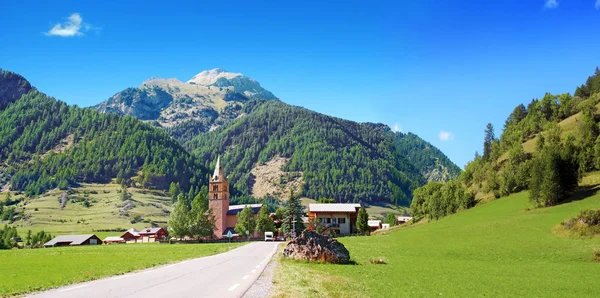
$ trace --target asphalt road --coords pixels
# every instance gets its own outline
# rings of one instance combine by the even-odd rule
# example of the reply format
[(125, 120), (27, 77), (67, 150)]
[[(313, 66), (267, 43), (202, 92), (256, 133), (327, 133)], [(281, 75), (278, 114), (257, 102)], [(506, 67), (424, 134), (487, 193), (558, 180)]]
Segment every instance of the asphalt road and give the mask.
[(40, 293), (31, 297), (83, 297), (87, 298), (100, 297), (241, 297), (256, 281), (277, 249), (277, 242), (253, 242), (228, 252), (212, 256), (194, 259), (137, 272), (69, 286)]

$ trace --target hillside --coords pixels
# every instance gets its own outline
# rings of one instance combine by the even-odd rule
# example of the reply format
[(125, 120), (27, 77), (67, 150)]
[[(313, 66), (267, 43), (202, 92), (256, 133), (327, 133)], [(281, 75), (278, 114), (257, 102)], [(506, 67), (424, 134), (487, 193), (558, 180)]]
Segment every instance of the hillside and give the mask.
[(141, 120), (147, 120), (163, 127), (172, 127), (178, 124), (193, 125), (198, 132), (204, 132), (215, 128), (240, 116), (246, 101), (253, 99), (277, 100), (277, 98), (270, 92), (261, 87), (257, 81), (242, 74), (228, 72), (222, 69), (214, 69), (201, 72), (186, 82), (173, 78), (169, 79), (151, 78), (135, 88), (129, 88), (118, 93), (107, 100), (93, 107), (102, 112), (133, 116)]
[[(40, 195), (46, 191), (57, 187), (65, 189), (83, 182), (95, 182), (106, 183), (115, 178), (120, 182), (147, 188), (166, 189), (172, 181), (179, 182), (182, 188), (186, 190), (192, 186), (198, 188), (205, 183), (208, 171), (189, 154), (174, 140), (165, 133), (131, 117), (126, 117), (110, 114), (103, 114), (91, 109), (84, 109), (74, 106), (70, 106), (33, 89), (0, 111), (0, 158), (2, 166), (2, 176), (13, 191), (23, 191), (30, 196)], [(0, 89), (12, 81), (0, 80)]]
[[(410, 203), (413, 190), (430, 179), (444, 181), (456, 177), (461, 170), (436, 148), (412, 134), (394, 133), (385, 124), (359, 123), (328, 116), (278, 101), (251, 101), (244, 111), (247, 115), (214, 131), (200, 135), (185, 143), (186, 147), (202, 160), (213, 162), (218, 155), (223, 155), (223, 164), (233, 184), (235, 195), (248, 195), (254, 192), (255, 183), (261, 179), (252, 174), (276, 160), (285, 159), (278, 178), (280, 184), (297, 183), (299, 172), (303, 181), (298, 191), (301, 195), (311, 198), (330, 197), (342, 202), (363, 202), (370, 203), (383, 201), (406, 205)], [(274, 196), (282, 195), (281, 191), (275, 191)]]
[(600, 69), (596, 68), (595, 72), (580, 86), (576, 87), (574, 94), (565, 93), (556, 95), (547, 93), (540, 99), (534, 99), (527, 105), (519, 104), (506, 119), (501, 136), (496, 139), (493, 127), (489, 123), (486, 132), (483, 155), (477, 157), (467, 165), (459, 180), (476, 194), (478, 199), (485, 201), (528, 189), (531, 179), (533, 161), (545, 143), (556, 149), (570, 150), (566, 155), (573, 156), (581, 174), (600, 169), (600, 130), (598, 124), (598, 107), (600, 107)]
[[(595, 281), (600, 271), (600, 267), (593, 257), (593, 252), (600, 247), (600, 238), (569, 239), (553, 234), (553, 228), (563, 221), (576, 215), (582, 210), (600, 206), (600, 194), (593, 192), (580, 195), (580, 200), (549, 208), (527, 210), (532, 206), (528, 199), (528, 193), (524, 192), (509, 196), (433, 222), (400, 228), (390, 233), (365, 237), (349, 237), (337, 239), (346, 246), (355, 265), (345, 266), (325, 264), (314, 264), (281, 260), (274, 273), (275, 296), (298, 297), (314, 296), (330, 297), (470, 297), (474, 295), (490, 297), (599, 297), (600, 293)], [(386, 265), (371, 264), (370, 259), (384, 259)]]

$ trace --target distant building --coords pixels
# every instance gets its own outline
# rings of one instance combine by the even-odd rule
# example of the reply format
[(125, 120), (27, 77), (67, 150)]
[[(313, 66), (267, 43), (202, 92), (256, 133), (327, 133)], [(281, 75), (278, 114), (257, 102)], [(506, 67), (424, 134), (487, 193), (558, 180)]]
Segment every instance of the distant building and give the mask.
[(389, 229), (390, 228), (390, 224), (386, 223), (383, 223), (382, 225), (382, 229)]
[(44, 244), (44, 247), (67, 246), (92, 245), (98, 245), (103, 243), (100, 238), (93, 234), (87, 234), (85, 235), (74, 235), (58, 236)]
[[(243, 210), (248, 205), (251, 209), (253, 214), (257, 217), (263, 205), (261, 204), (235, 205), (229, 205), (229, 183), (220, 162), (220, 157), (218, 157), (214, 173), (209, 181), (209, 191), (208, 195), (209, 199), (209, 206), (215, 219), (215, 226), (213, 238), (223, 238), (231, 231), (232, 236), (245, 235), (245, 231), (235, 231), (234, 228), (237, 223), (237, 214)], [(252, 236), (259, 236), (256, 234)]]
[(398, 224), (403, 224), (413, 219), (413, 217), (407, 216), (398, 216), (397, 219)]
[(332, 204), (309, 204), (309, 219), (315, 218), (324, 224), (328, 230), (336, 234), (348, 234), (356, 232), (356, 222), (358, 210), (361, 206), (358, 204), (330, 203)]
[(371, 231), (374, 231), (382, 228), (382, 221), (380, 220), (368, 220), (368, 226), (369, 226)]
[(127, 243), (147, 243), (156, 242), (162, 240), (168, 236), (168, 232), (164, 229), (159, 227), (152, 228), (146, 228), (139, 230), (132, 228), (128, 230), (120, 237)]
[(125, 243), (125, 240), (123, 238), (116, 236), (108, 236), (110, 237), (106, 237), (103, 241), (104, 244), (121, 244)]

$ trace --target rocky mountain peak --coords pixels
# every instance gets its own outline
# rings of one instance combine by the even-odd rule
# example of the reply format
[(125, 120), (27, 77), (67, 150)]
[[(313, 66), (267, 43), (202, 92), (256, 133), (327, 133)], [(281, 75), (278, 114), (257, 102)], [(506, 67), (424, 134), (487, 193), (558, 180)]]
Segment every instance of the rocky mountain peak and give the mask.
[(199, 73), (185, 83), (200, 85), (205, 86), (209, 86), (214, 84), (220, 79), (224, 78), (228, 80), (238, 77), (244, 77), (244, 75), (240, 73), (232, 73), (220, 68), (217, 68), (209, 70), (205, 70)]

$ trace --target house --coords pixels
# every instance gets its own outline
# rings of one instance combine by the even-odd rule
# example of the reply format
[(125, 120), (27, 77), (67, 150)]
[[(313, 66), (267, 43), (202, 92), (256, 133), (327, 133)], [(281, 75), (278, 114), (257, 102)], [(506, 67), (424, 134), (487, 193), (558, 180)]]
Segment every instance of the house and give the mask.
[(326, 229), (335, 234), (348, 234), (356, 232), (356, 222), (358, 211), (360, 204), (333, 203), (329, 204), (309, 204), (309, 221), (315, 218), (325, 225)]
[(390, 224), (386, 223), (383, 223), (382, 225), (382, 229), (389, 229), (390, 228)]
[(398, 216), (397, 219), (398, 224), (403, 224), (413, 219), (413, 217), (407, 216)]
[(100, 238), (93, 234), (87, 234), (85, 235), (72, 235), (58, 236), (44, 244), (44, 247), (67, 246), (92, 245), (99, 245), (103, 243)]
[[(209, 201), (209, 207), (211, 210), (215, 219), (215, 225), (213, 237), (218, 239), (223, 238), (231, 231), (232, 235), (237, 236), (246, 232), (244, 231), (235, 231), (234, 228), (237, 223), (237, 216), (246, 206), (250, 207), (254, 216), (257, 217), (263, 205), (259, 204), (229, 205), (229, 183), (228, 179), (225, 175), (223, 168), (220, 162), (220, 157), (218, 157), (214, 173), (209, 180), (209, 191), (208, 195)], [(253, 236), (257, 237), (262, 236), (255, 233)]]
[(116, 236), (108, 236), (110, 237), (106, 237), (103, 241), (104, 244), (120, 244), (125, 243), (125, 240), (123, 238)]
[(368, 225), (370, 228), (371, 232), (382, 228), (382, 221), (380, 220), (368, 220)]
[(139, 230), (132, 228), (128, 230), (120, 237), (127, 243), (145, 243), (156, 242), (162, 240), (168, 236), (168, 232), (164, 229), (159, 227), (152, 228), (146, 228)]

